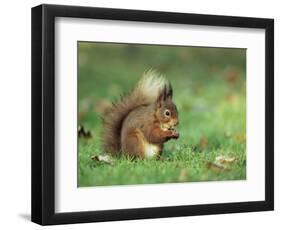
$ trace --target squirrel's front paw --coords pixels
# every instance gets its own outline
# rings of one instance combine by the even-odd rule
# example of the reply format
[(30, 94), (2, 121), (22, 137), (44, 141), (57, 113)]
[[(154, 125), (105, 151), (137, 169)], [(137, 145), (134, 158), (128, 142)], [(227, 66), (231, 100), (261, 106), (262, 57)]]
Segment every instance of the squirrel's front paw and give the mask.
[(177, 130), (173, 130), (172, 132), (172, 136), (170, 137), (177, 139), (179, 138), (179, 132)]
[(177, 130), (173, 129), (169, 130), (169, 136), (168, 134), (169, 138), (174, 138), (175, 139), (179, 138), (179, 132)]

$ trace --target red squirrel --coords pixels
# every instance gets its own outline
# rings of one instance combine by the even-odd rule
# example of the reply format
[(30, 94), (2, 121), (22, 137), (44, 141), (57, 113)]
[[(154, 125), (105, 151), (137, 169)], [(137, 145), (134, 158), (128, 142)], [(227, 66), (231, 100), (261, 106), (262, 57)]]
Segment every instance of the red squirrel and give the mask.
[(104, 151), (111, 154), (123, 154), (139, 158), (150, 158), (159, 157), (162, 152), (164, 143), (173, 138), (175, 139), (179, 138), (179, 133), (176, 128), (179, 122), (177, 108), (175, 104), (172, 100), (173, 94), (173, 90), (171, 84), (165, 78), (155, 71), (150, 70), (144, 73), (144, 74), (130, 94), (127, 95), (122, 98), (116, 103), (111, 106), (104, 117), (103, 132), (102, 138)]

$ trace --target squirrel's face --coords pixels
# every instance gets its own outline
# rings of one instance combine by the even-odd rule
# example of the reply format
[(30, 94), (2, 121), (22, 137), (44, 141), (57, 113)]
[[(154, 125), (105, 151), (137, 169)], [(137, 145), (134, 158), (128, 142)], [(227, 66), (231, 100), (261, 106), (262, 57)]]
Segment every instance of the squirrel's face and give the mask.
[(173, 102), (172, 100), (173, 94), (173, 90), (171, 84), (169, 83), (170, 84), (166, 85), (160, 93), (155, 104), (156, 108), (156, 113), (155, 115), (158, 120), (160, 124), (161, 129), (165, 131), (170, 130), (174, 130), (177, 134), (176, 127), (179, 123), (178, 116), (178, 112), (176, 106)]
[(172, 101), (173, 100), (170, 99), (166, 100), (161, 102), (163, 103), (158, 104), (156, 115), (157, 118), (160, 123), (161, 128), (164, 130), (175, 130), (179, 122), (178, 117), (178, 112), (176, 106)]

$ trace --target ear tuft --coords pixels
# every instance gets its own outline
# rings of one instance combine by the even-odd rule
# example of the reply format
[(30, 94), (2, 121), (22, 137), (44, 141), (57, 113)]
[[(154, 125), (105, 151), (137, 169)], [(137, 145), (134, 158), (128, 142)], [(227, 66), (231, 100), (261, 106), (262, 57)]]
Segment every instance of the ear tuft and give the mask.
[(172, 99), (173, 95), (173, 91), (172, 86), (170, 82), (171, 81), (169, 81), (166, 93), (166, 98), (168, 99)]
[(160, 92), (156, 101), (156, 105), (159, 107), (161, 107), (164, 102), (166, 99), (166, 86), (164, 86), (163, 90)]

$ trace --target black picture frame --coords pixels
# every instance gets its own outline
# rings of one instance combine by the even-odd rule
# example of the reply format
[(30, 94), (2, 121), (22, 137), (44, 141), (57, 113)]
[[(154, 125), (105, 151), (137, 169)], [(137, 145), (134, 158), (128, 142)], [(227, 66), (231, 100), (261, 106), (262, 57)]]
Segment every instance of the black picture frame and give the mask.
[[(260, 211), (274, 210), (274, 19), (239, 17), (193, 14), (162, 12), (101, 8), (54, 5), (40, 5), (32, 8), (32, 203), (31, 207), (32, 221), (42, 225), (63, 224), (121, 220), (185, 216)], [(148, 208), (127, 209), (63, 213), (55, 213), (55, 107), (55, 49), (54, 44), (55, 30), (55, 17), (87, 18), (92, 19), (119, 20), (145, 22), (202, 25), (265, 29), (265, 80), (266, 100), (265, 111), (266, 122), (265, 133), (265, 201), (195, 205)]]

